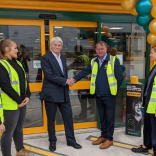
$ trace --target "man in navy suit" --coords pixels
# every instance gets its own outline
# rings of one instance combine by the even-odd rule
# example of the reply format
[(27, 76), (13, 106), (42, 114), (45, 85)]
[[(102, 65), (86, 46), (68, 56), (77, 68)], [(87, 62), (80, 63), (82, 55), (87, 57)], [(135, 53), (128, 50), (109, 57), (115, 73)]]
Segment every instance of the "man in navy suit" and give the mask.
[(49, 150), (51, 151), (55, 151), (56, 149), (56, 143), (57, 139), (55, 135), (55, 118), (58, 106), (60, 111), (61, 112), (65, 127), (65, 131), (67, 143), (68, 146), (71, 146), (77, 149), (83, 148), (82, 147), (82, 146), (76, 143), (76, 141), (74, 135), (73, 123), (72, 112), (69, 96), (68, 92), (69, 90), (69, 86), (72, 85), (72, 80), (68, 79), (67, 76), (67, 70), (66, 59), (64, 55), (60, 54), (60, 52), (63, 46), (63, 42), (61, 38), (57, 37), (54, 37), (51, 41), (50, 46), (51, 44), (51, 51), (45, 54), (41, 59), (41, 65), (44, 75), (43, 87), (42, 88), (40, 99), (45, 101), (45, 105), (47, 116), (48, 121), (48, 125), (49, 143), (50, 141)]

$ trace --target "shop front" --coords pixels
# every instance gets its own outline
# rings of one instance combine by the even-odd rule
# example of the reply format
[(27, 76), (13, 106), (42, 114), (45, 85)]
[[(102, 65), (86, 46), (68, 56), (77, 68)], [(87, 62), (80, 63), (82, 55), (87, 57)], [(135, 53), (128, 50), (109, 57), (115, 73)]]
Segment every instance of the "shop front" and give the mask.
[[(25, 69), (29, 83), (31, 92), (31, 98), (27, 108), (27, 113), (24, 128), (24, 133), (26, 134), (47, 132), (47, 121), (44, 103), (39, 100), (42, 83), (44, 76), (41, 69), (40, 59), (46, 52), (50, 51), (50, 40), (55, 36), (61, 37), (63, 41), (63, 45), (62, 54), (66, 55), (68, 71), (68, 77), (70, 78), (86, 67), (90, 60), (92, 58), (96, 56), (95, 50), (95, 46), (98, 41), (102, 40), (106, 42), (108, 46), (108, 52), (112, 53), (115, 49), (115, 54), (120, 60), (121, 67), (123, 72), (124, 80), (120, 88), (117, 96), (116, 111), (116, 126), (123, 126), (125, 123), (125, 109), (126, 83), (129, 82), (131, 76), (138, 76), (140, 82), (144, 83), (145, 77), (149, 70), (150, 62), (145, 56), (149, 55), (150, 48), (146, 41), (146, 34), (142, 27), (138, 26), (135, 21), (135, 17), (125, 13), (120, 6), (119, 0), (115, 0), (112, 2), (105, 1), (105, 5), (98, 0), (96, 6), (92, 0), (90, 5), (83, 3), (83, 8), (80, 0), (78, 5), (71, 1), (69, 6), (65, 1), (59, 2), (53, 10), (50, 6), (55, 3), (51, 2), (33, 1), (30, 3), (22, 1), (10, 1), (0, 2), (0, 39), (9, 38), (13, 40), (17, 43), (19, 51), (18, 59), (21, 61)], [(89, 128), (98, 126), (98, 120), (95, 99), (95, 97), (89, 94), (90, 82), (90, 75), (89, 75), (70, 88), (70, 92), (69, 93), (73, 112), (74, 126), (75, 129)], [(56, 116), (56, 131), (64, 130), (63, 121), (58, 109)], [(108, 9), (104, 10), (100, 7), (99, 11), (91, 10), (101, 4)], [(83, 60), (82, 55), (87, 59)], [(11, 2), (7, 6), (7, 2)]]

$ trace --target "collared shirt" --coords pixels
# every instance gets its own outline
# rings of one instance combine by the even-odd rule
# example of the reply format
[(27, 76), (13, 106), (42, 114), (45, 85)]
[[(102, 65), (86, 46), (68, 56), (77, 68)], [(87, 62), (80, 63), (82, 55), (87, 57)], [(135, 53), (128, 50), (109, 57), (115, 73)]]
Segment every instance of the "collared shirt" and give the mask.
[(102, 64), (105, 60), (107, 56), (107, 53), (106, 53), (101, 62), (100, 58), (99, 60), (99, 56), (98, 59), (99, 63), (99, 67), (101, 67)]
[(53, 51), (51, 51), (52, 53), (55, 57), (60, 67), (63, 74), (64, 74), (63, 67), (61, 59), (60, 55), (61, 57), (61, 55), (60, 53), (58, 57)]

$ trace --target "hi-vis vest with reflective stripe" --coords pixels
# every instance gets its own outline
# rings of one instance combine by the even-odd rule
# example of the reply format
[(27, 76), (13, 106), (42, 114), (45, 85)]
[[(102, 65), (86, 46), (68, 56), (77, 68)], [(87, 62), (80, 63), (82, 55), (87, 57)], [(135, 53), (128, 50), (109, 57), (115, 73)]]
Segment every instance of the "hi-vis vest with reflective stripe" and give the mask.
[(2, 103), (1, 94), (0, 97), (0, 120), (2, 124), (4, 122), (3, 111)]
[(84, 67), (86, 67), (89, 63), (89, 57), (86, 55), (84, 54), (77, 57), (82, 58), (80, 59), (84, 60)]
[[(10, 64), (9, 62), (3, 59), (0, 59), (0, 63), (5, 67), (9, 75), (10, 81), (10, 83), (12, 87), (19, 95), (20, 97), (20, 86), (18, 74), (15, 70)], [(17, 110), (18, 108), (18, 104), (4, 92), (3, 92), (0, 87), (0, 91), (2, 102), (3, 111), (4, 110)], [(19, 61), (16, 60), (19, 65), (20, 65), (24, 72), (25, 73), (24, 69), (22, 65)], [(26, 73), (25, 76), (25, 83), (26, 87), (24, 88), (28, 89), (27, 88)]]
[(155, 114), (156, 112), (156, 75), (154, 79), (154, 80), (151, 94), (147, 109), (147, 113), (151, 114)]
[[(112, 95), (116, 95), (117, 93), (117, 81), (114, 74), (114, 69), (115, 61), (116, 57), (115, 56), (111, 56), (110, 54), (110, 61), (108, 61), (107, 69), (106, 72), (108, 80), (110, 90), (111, 94)], [(90, 94), (95, 94), (95, 86), (96, 88), (95, 84), (98, 71), (98, 63), (94, 60), (97, 58), (93, 58), (91, 61), (92, 71), (91, 79)]]

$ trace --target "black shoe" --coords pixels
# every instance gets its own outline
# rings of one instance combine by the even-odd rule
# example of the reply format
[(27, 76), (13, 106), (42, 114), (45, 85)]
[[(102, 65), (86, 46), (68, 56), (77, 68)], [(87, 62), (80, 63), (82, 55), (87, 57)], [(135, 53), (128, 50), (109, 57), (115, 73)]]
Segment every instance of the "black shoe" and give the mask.
[(49, 150), (53, 152), (54, 151), (56, 150), (56, 143), (50, 143), (49, 148)]
[(140, 146), (136, 148), (132, 148), (131, 151), (135, 153), (141, 153), (147, 155), (149, 154), (148, 149), (149, 148), (143, 148), (143, 145), (140, 145)]
[(82, 147), (82, 146), (76, 143), (67, 142), (67, 145), (70, 146), (71, 146), (76, 149), (81, 149)]

